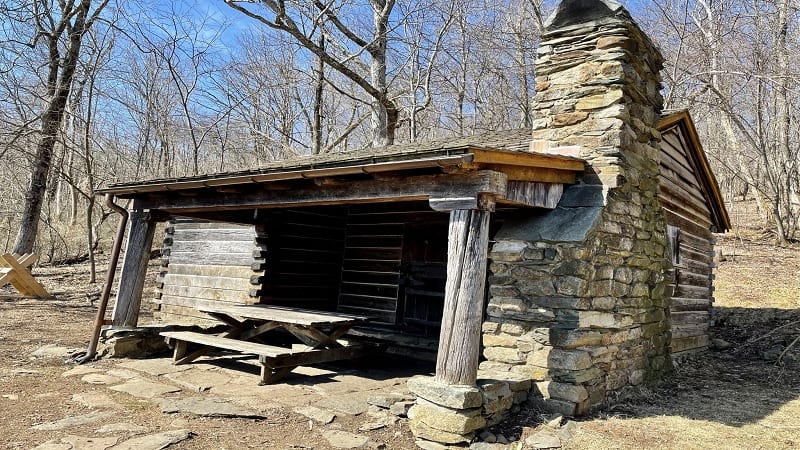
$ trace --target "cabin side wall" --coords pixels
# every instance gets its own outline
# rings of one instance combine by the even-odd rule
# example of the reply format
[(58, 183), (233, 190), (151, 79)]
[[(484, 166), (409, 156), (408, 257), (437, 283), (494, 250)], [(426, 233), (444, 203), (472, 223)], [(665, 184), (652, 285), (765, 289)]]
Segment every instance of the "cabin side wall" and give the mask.
[(263, 273), (253, 270), (253, 254), (259, 247), (253, 227), (226, 223), (195, 221), (184, 219), (176, 219), (167, 226), (162, 252), (161, 268), (157, 281), (154, 302), (156, 318), (169, 323), (193, 325), (212, 325), (217, 323), (196, 309), (201, 306), (222, 303), (249, 304), (258, 303), (259, 299), (251, 295), (253, 278)]
[(674, 268), (672, 283), (673, 293), (671, 311), (672, 332), (671, 351), (674, 355), (704, 349), (708, 347), (713, 297), (713, 246), (712, 221), (707, 199), (701, 190), (695, 167), (691, 162), (687, 153), (688, 145), (678, 126), (663, 132), (662, 138), (660, 166), (661, 170), (659, 200), (663, 206), (669, 227), (670, 245)]

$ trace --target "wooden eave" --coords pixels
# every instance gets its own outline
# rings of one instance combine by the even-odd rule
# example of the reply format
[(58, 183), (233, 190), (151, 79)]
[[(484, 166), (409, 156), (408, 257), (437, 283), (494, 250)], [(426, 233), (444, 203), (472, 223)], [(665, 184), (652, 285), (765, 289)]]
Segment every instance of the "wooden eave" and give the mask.
[(679, 127), (688, 144), (687, 155), (698, 179), (701, 184), (700, 188), (706, 198), (712, 216), (711, 218), (717, 232), (725, 232), (731, 229), (732, 225), (717, 181), (712, 171), (693, 121), (688, 111), (682, 110), (662, 117), (658, 124), (658, 130), (663, 133), (675, 127)]
[(358, 158), (345, 154), (338, 160), (334, 159), (312, 164), (301, 160), (287, 163), (285, 168), (280, 166), (257, 170), (114, 185), (96, 192), (134, 200), (135, 208), (158, 210), (175, 215), (222, 210), (397, 201), (429, 200), (432, 208), (444, 210), (461, 208), (484, 207), (487, 198), (494, 202), (515, 206), (552, 208), (560, 197), (563, 184), (574, 183), (578, 174), (584, 171), (584, 161), (576, 158), (465, 146), (432, 151), (389, 153)]

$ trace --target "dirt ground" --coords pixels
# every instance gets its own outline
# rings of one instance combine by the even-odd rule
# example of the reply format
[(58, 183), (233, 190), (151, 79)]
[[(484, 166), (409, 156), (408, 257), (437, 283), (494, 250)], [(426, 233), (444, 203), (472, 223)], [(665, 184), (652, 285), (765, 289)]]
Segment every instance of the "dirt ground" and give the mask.
[[(638, 400), (620, 404), (594, 416), (581, 420), (568, 449), (771, 449), (800, 448), (800, 343), (795, 342), (800, 333), (800, 247), (777, 248), (763, 242), (763, 237), (754, 231), (719, 239), (726, 259), (719, 264), (717, 283), (714, 336), (730, 345), (675, 362), (675, 376), (653, 391), (643, 392)], [(153, 401), (110, 390), (101, 377), (63, 376), (74, 367), (58, 356), (35, 356), (31, 354), (46, 345), (85, 349), (96, 308), (89, 300), (99, 287), (88, 285), (87, 265), (36, 268), (34, 273), (55, 296), (54, 300), (20, 299), (7, 289), (0, 289), (0, 448), (25, 449), (48, 443), (43, 449), (104, 448), (138, 435), (189, 429), (192, 437), (169, 447), (177, 449), (226, 448), (324, 449), (331, 448), (322, 431), (344, 431), (369, 437), (368, 448), (415, 449), (408, 426), (402, 420), (371, 431), (358, 431), (370, 419), (365, 415), (338, 414), (330, 425), (322, 426), (278, 403), (265, 400), (262, 419), (200, 417), (188, 414), (164, 414)], [(530, 410), (518, 415), (522, 419), (499, 430), (511, 438), (527, 437), (540, 425), (541, 415)], [(388, 366), (378, 384), (383, 390), (402, 389), (402, 377), (408, 374), (408, 366)], [(60, 429), (47, 425), (68, 417), (83, 417), (105, 409), (96, 403), (108, 403), (109, 416)], [(120, 360), (104, 359), (90, 365), (95, 375), (113, 373), (124, 377)], [(345, 378), (358, 376), (366, 368), (356, 365), (335, 368)], [(301, 383), (296, 387), (313, 396), (323, 391)], [(105, 433), (96, 432), (104, 425), (122, 424)], [(173, 395), (189, 397), (199, 394), (187, 389)], [(310, 405), (320, 397), (308, 397)], [(133, 443), (118, 448), (137, 448)]]

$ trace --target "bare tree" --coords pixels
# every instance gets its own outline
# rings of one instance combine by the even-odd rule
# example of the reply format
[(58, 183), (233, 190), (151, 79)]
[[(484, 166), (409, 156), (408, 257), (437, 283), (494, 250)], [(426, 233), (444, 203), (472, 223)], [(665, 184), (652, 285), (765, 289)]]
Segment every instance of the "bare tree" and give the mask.
[(34, 0), (30, 6), (36, 34), (29, 44), (32, 49), (44, 44), (47, 48), (47, 76), (46, 83), (42, 88), (44, 92), (45, 106), (39, 118), (40, 131), (34, 163), (19, 230), (13, 251), (21, 254), (33, 251), (39, 225), (39, 219), (50, 172), (54, 148), (60, 131), (76, 68), (80, 55), (83, 38), (109, 1), (103, 0), (92, 10), (92, 0), (58, 1)]

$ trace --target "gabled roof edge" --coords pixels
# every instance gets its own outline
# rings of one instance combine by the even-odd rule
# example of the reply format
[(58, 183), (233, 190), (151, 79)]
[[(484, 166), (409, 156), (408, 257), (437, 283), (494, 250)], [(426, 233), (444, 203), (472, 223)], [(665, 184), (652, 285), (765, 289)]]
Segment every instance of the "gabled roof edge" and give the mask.
[(673, 112), (669, 112), (658, 122), (658, 130), (662, 132), (675, 126), (680, 126), (689, 142), (688, 152), (692, 161), (696, 166), (698, 179), (702, 184), (710, 202), (713, 222), (719, 232), (725, 232), (733, 228), (717, 181), (712, 171), (695, 126), (690, 114), (686, 109)]

